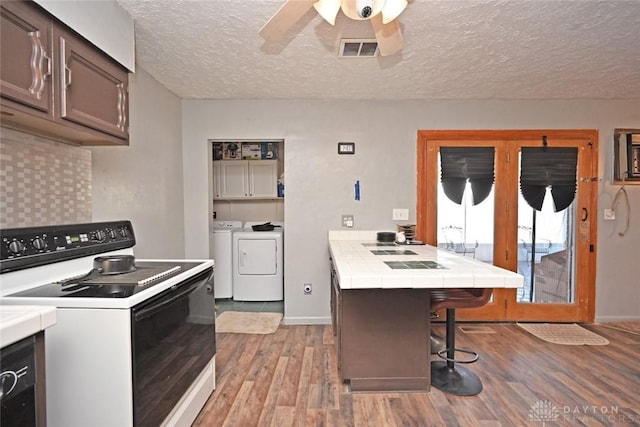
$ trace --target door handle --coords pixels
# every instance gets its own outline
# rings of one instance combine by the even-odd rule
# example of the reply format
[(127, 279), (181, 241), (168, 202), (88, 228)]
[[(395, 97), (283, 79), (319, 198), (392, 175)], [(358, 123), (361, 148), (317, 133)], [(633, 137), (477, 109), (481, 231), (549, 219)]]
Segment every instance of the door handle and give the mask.
[(72, 75), (72, 70), (65, 65), (64, 68), (65, 80), (64, 87), (67, 88), (71, 85)]
[(29, 92), (35, 95), (39, 99), (41, 98), (42, 94), (46, 87), (46, 80), (51, 74), (51, 59), (47, 56), (45, 47), (42, 44), (39, 30), (28, 33), (31, 39), (32, 49), (32, 58), (31, 65), (32, 83), (29, 89)]
[(126, 127), (126, 108), (127, 94), (124, 88), (124, 84), (120, 82), (117, 86), (118, 101), (117, 104), (118, 120), (116, 126), (120, 131), (125, 131)]

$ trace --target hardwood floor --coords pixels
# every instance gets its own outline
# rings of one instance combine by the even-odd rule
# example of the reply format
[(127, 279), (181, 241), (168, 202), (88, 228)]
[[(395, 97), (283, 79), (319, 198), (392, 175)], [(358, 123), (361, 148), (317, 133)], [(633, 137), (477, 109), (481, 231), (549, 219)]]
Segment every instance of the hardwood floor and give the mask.
[(600, 324), (603, 326), (620, 329), (640, 335), (640, 321), (627, 321), (625, 322), (609, 322)]
[[(589, 329), (607, 338), (611, 343), (606, 346), (566, 346), (547, 343), (532, 336), (514, 324), (484, 324), (496, 333), (465, 333), (457, 329), (457, 347), (474, 349), (480, 353), (480, 361), (467, 366), (482, 378), (484, 389), (478, 396), (460, 397), (445, 394), (433, 388), (429, 393), (350, 393), (347, 386), (339, 381), (331, 326), (281, 326), (274, 335), (217, 334), (217, 382), (216, 389), (195, 422), (194, 426), (354, 426), (408, 426), (576, 426), (640, 426), (640, 336), (617, 329), (596, 325), (586, 325)], [(444, 325), (436, 324), (433, 330), (444, 336)]]

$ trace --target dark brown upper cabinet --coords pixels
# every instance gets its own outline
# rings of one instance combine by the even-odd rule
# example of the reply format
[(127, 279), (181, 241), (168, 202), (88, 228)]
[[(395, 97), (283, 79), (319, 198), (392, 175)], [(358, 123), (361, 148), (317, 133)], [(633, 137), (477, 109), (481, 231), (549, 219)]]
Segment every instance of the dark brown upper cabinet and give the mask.
[(93, 45), (53, 18), (33, 2), (21, 1), (12, 1), (0, 3), (1, 20), (0, 25), (1, 33), (0, 92), (1, 120), (3, 125), (34, 132), (70, 143), (86, 145), (128, 145), (128, 71)]
[(73, 33), (56, 27), (53, 32), (54, 38), (59, 45), (59, 56), (58, 60), (59, 72), (59, 77), (56, 81), (60, 104), (60, 118), (92, 128), (124, 139), (128, 138), (127, 101), (127, 81), (128, 73), (113, 61), (99, 52), (91, 45)]
[(1, 6), (0, 38), (2, 46), (0, 53), (0, 82), (2, 90), (2, 96), (48, 114), (52, 112), (52, 104), (53, 100), (51, 88), (52, 62), (52, 21), (27, 3), (21, 2), (3, 2)]

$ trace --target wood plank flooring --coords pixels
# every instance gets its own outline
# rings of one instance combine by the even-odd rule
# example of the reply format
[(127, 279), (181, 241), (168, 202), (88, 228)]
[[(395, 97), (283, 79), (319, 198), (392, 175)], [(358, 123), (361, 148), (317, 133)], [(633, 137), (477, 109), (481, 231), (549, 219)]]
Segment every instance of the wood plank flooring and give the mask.
[(640, 321), (625, 321), (623, 322), (610, 322), (600, 324), (604, 326), (620, 329), (637, 334), (640, 334)]
[[(597, 325), (585, 325), (591, 330), (607, 338), (611, 343), (606, 346), (566, 346), (547, 343), (532, 336), (514, 324), (482, 324), (495, 330), (495, 334), (456, 332), (457, 347), (474, 349), (480, 353), (480, 361), (467, 366), (482, 378), (484, 389), (478, 396), (456, 397), (433, 389), (428, 393), (351, 393), (338, 377), (332, 327), (322, 325), (300, 326), (281, 326), (276, 333), (269, 335), (218, 334), (216, 389), (193, 424), (200, 427), (227, 426), (342, 426), (347, 427), (374, 426), (378, 427), (405, 426), (483, 426), (640, 426), (640, 336), (618, 329)], [(433, 327), (436, 333), (444, 336), (444, 325), (438, 324)]]

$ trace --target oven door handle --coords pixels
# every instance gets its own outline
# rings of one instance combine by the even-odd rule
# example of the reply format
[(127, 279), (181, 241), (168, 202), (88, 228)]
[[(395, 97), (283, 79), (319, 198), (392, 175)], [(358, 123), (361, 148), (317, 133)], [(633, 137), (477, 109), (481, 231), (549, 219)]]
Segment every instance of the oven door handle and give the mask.
[(195, 291), (203, 286), (207, 283), (207, 280), (198, 280), (186, 286), (184, 290), (178, 287), (179, 291), (168, 299), (162, 299), (155, 303), (135, 313), (134, 318), (136, 322), (152, 316), (183, 297), (188, 294)]

